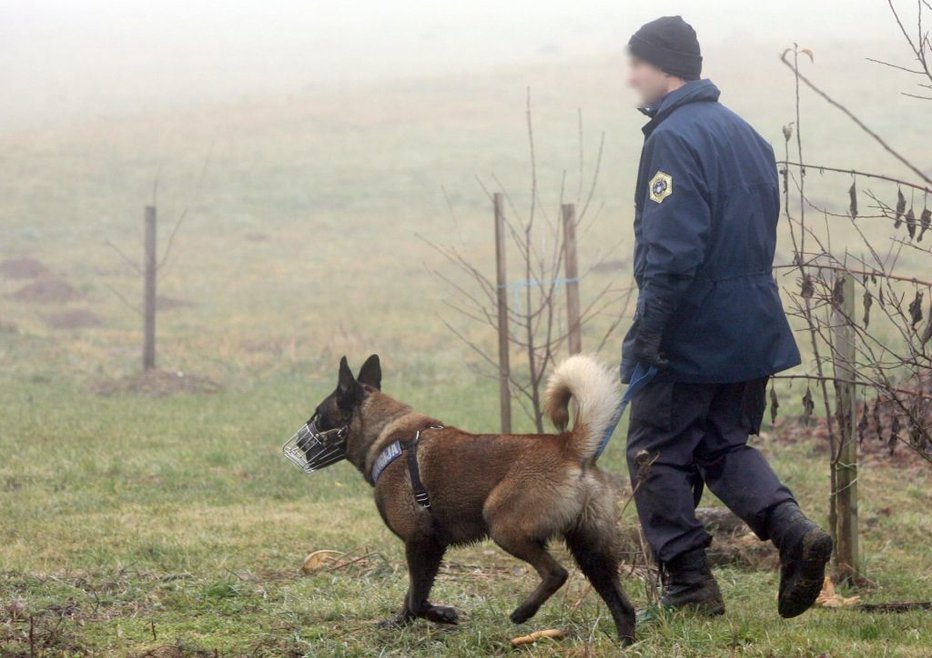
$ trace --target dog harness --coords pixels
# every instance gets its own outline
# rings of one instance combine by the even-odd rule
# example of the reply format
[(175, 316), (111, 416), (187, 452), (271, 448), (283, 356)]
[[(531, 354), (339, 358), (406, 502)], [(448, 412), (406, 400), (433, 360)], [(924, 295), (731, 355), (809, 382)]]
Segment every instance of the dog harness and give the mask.
[(412, 488), (416, 502), (424, 508), (429, 509), (431, 505), (428, 493), (421, 480), (417, 456), (417, 449), (422, 431), (429, 429), (437, 430), (444, 429), (444, 425), (431, 425), (421, 430), (417, 430), (413, 439), (407, 441), (397, 440), (391, 443), (380, 452), (373, 465), (371, 473), (371, 484), (375, 486), (380, 476), (389, 465), (404, 453), (407, 452), (407, 461)]

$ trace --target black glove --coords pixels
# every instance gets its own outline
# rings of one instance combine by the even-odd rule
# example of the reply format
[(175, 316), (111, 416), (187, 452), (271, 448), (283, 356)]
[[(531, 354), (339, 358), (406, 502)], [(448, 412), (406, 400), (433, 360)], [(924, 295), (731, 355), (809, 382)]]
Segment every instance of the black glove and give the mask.
[(670, 314), (665, 305), (656, 299), (653, 303), (644, 306), (639, 317), (632, 347), (632, 355), (637, 363), (643, 364), (649, 367), (653, 366), (660, 370), (667, 368), (669, 363), (660, 351), (663, 331)]
[(669, 364), (660, 351), (662, 335), (654, 332), (649, 332), (639, 329), (636, 333), (632, 348), (633, 355), (635, 362), (655, 367), (660, 370), (667, 368)]

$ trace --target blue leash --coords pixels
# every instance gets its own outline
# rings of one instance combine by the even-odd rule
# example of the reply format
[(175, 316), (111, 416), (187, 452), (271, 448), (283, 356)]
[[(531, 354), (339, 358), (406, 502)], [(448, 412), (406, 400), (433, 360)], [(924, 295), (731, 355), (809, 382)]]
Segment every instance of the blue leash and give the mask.
[(606, 429), (599, 446), (594, 455), (594, 460), (600, 457), (607, 445), (627, 407), (635, 394), (645, 387), (656, 375), (658, 371), (657, 367), (652, 366), (645, 370), (640, 363), (637, 363), (632, 374), (628, 387), (615, 412), (610, 423)]

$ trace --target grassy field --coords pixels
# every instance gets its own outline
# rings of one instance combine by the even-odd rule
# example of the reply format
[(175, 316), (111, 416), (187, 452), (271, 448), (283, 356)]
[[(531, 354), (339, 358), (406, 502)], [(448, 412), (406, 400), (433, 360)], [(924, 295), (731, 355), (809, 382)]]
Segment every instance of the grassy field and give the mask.
[[(488, 201), (473, 180), (495, 172), (518, 199), (526, 198), (525, 85), (533, 87), (544, 208), (555, 209), (563, 171), (569, 170), (567, 189), (576, 190), (576, 108), (585, 109), (587, 172), (591, 173), (600, 130), (607, 132), (596, 219), (582, 237), (581, 260), (626, 259), (630, 243), (609, 254), (602, 247), (628, 235), (640, 120), (616, 90), (616, 58), (564, 66), (351, 90), (332, 89), (0, 136), (0, 260), (29, 255), (73, 288), (68, 301), (44, 303), (19, 293), (34, 281), (0, 276), (0, 604), (0, 656), (142, 656), (481, 656), (511, 654), (509, 638), (539, 628), (562, 627), (569, 638), (536, 645), (526, 653), (537, 656), (618, 656), (606, 612), (577, 573), (529, 625), (514, 629), (506, 617), (536, 576), (490, 545), (453, 551), (433, 597), (460, 609), (465, 621), (453, 630), (419, 623), (397, 633), (374, 627), (398, 608), (406, 582), (401, 546), (381, 523), (365, 482), (345, 463), (308, 479), (286, 463), (277, 450), (333, 385), (338, 357), (346, 353), (357, 366), (372, 351), (383, 355), (386, 390), (455, 425), (478, 431), (496, 428), (497, 391), (471, 370), (477, 361), (443, 327), (441, 317), (461, 323), (442, 303), (451, 293), (429, 273), (444, 264), (416, 235), (460, 246), (481, 268), (490, 266)], [(928, 613), (872, 614), (851, 610), (816, 610), (794, 621), (781, 621), (775, 612), (776, 573), (729, 568), (719, 571), (730, 614), (713, 622), (680, 615), (643, 629), (629, 656), (929, 656), (932, 650)], [(928, 600), (932, 567), (929, 471), (871, 464), (861, 476), (863, 543), (871, 587), (858, 593), (867, 601)], [(183, 208), (191, 206), (161, 281), (161, 293), (177, 302), (159, 315), (160, 366), (221, 384), (220, 392), (154, 398), (128, 393), (102, 397), (97, 391), (138, 372), (140, 320), (117, 296), (138, 299), (140, 281), (105, 242), (137, 257), (143, 211), (158, 170), (162, 244)], [(775, 142), (792, 114), (786, 78), (754, 75), (759, 58), (733, 58), (724, 49), (709, 52), (729, 101)], [(840, 55), (818, 52), (821, 70), (837, 91), (864, 99), (864, 116), (903, 145), (923, 139), (922, 125), (890, 110), (891, 85), (870, 80)], [(786, 446), (765, 437), (760, 443), (815, 518), (825, 519), (828, 487), (825, 456), (812, 441)], [(812, 105), (812, 157), (882, 169), (889, 163), (846, 133), (845, 123)], [(306, 553), (332, 549), (360, 559), (343, 568), (304, 576), (299, 569)], [(53, 314), (89, 311), (100, 324), (79, 329), (56, 329)], [(602, 464), (623, 473), (621, 429)], [(583, 280), (584, 296), (613, 276), (602, 273)], [(646, 599), (637, 577), (626, 584), (637, 603)], [(463, 325), (471, 338), (490, 344), (489, 332)], [(202, 186), (195, 184), (207, 152), (212, 154)], [(845, 180), (825, 188), (844, 199)], [(441, 186), (447, 188), (456, 216), (451, 217)], [(761, 45), (770, 58), (784, 44)], [(616, 340), (602, 356), (615, 360)], [(782, 409), (798, 407), (795, 391)]]
[[(158, 399), (94, 398), (66, 383), (25, 381), (0, 393), (6, 459), (0, 468), (3, 522), (0, 537), (3, 655), (28, 655), (29, 620), (33, 618), (35, 643), (50, 643), (46, 655), (138, 655), (158, 649), (153, 655), (219, 655), (404, 656), (483, 656), (509, 653), (509, 638), (534, 629), (556, 627), (568, 631), (567, 640), (535, 646), (531, 655), (617, 655), (610, 618), (594, 594), (584, 597), (584, 579), (577, 573), (534, 620), (516, 629), (506, 617), (537, 576), (490, 545), (452, 551), (433, 598), (458, 607), (466, 619), (454, 630), (419, 622), (401, 632), (377, 630), (375, 623), (396, 611), (407, 585), (401, 545), (380, 522), (364, 480), (346, 463), (308, 478), (283, 462), (276, 445), (307, 412), (311, 386), (298, 373), (274, 376), (254, 387), (211, 395)], [(719, 572), (730, 613), (712, 621), (681, 615), (640, 631), (641, 640), (626, 656), (927, 656), (932, 645), (927, 613), (882, 614), (822, 609), (790, 621), (779, 620), (775, 608), (776, 573), (723, 568)], [(868, 573), (876, 585), (860, 593), (869, 602), (928, 598), (930, 560), (927, 474), (876, 467), (864, 471), (862, 517)], [(420, 384), (396, 384), (389, 369), (386, 388), (451, 422), (487, 430), (493, 426), (494, 389), (466, 385), (429, 392)], [(815, 516), (824, 518), (826, 495), (824, 456), (806, 445), (780, 446), (763, 440), (762, 445)], [(322, 548), (365, 558), (344, 568), (303, 577), (300, 568), (304, 555)], [(622, 440), (615, 440), (603, 461), (608, 470), (622, 471)], [(635, 600), (644, 603), (643, 584), (634, 576), (625, 583)]]

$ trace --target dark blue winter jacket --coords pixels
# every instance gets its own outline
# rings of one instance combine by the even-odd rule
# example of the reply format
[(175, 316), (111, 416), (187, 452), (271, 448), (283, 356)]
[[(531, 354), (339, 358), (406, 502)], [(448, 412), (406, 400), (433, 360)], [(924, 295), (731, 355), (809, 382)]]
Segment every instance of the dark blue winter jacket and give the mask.
[(779, 180), (772, 148), (749, 124), (718, 102), (720, 91), (710, 80), (696, 80), (666, 95), (656, 108), (644, 111), (652, 118), (644, 127), (645, 139), (640, 162), (636, 192), (634, 275), (640, 292), (634, 322), (624, 341), (622, 375), (627, 383), (633, 369), (632, 342), (645, 308), (667, 308), (660, 349), (670, 364), (658, 377), (666, 381), (722, 383), (740, 382), (766, 376), (799, 364), (801, 358), (784, 312), (772, 271), (780, 204)]

